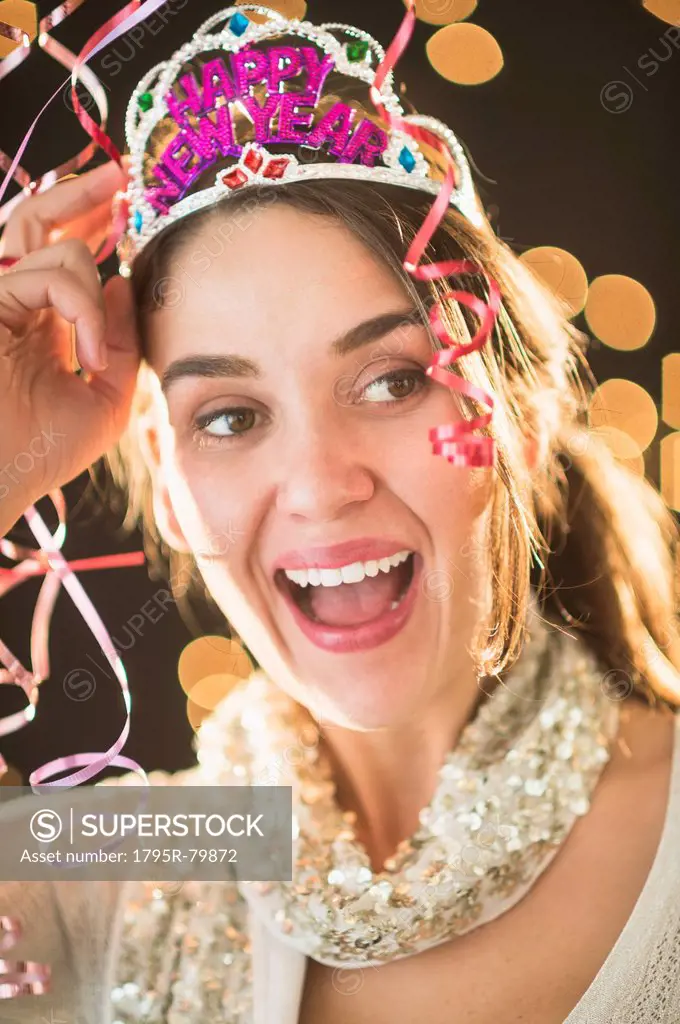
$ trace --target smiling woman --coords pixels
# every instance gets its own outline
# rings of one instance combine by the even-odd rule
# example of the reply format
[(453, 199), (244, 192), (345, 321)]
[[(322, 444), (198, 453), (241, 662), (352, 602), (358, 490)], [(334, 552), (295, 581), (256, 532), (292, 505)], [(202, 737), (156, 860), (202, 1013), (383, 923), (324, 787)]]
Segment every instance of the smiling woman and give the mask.
[[(24, 203), (4, 240), (21, 262), (2, 280), (4, 391), (15, 415), (9, 442), (16, 453), (32, 429), (10, 379), (29, 389), (34, 416), (57, 407), (68, 445), (6, 508), (7, 527), (21, 508), (105, 451), (129, 502), (129, 522), (143, 522), (149, 552), (177, 579), (190, 578), (247, 645), (258, 666), (201, 725), (195, 769), (152, 782), (175, 785), (291, 785), (293, 807), (292, 876), (262, 882), (192, 881), (167, 892), (155, 884), (0, 885), (0, 897), (24, 930), (19, 955), (52, 963), (52, 993), (17, 999), (16, 1020), (49, 1006), (71, 1021), (119, 1023), (324, 1024), (413, 1021), (542, 1024), (678, 1020), (680, 993), (670, 973), (679, 940), (680, 678), (672, 568), (678, 530), (656, 490), (622, 466), (587, 426), (588, 376), (583, 341), (550, 294), (492, 231), (481, 210), (461, 148), (445, 125), (436, 129), (455, 171), (428, 239), (427, 258), (452, 269), (449, 282), (409, 261), (443, 174), (432, 139), (371, 119), (378, 150), (353, 161), (320, 131), (315, 162), (303, 161), (304, 141), (287, 153), (263, 147), (256, 110), (270, 109), (279, 147), (294, 110), (313, 132), (337, 100), (338, 75), (381, 85), (387, 115), (398, 118), (398, 102), (372, 64), (383, 52), (359, 30), (287, 23), (272, 12), (262, 29), (247, 21), (246, 6), (217, 14), (172, 61), (149, 72), (133, 98), (128, 118), (131, 170), (128, 231), (120, 247), (123, 275), (99, 294), (91, 256), (78, 246), (26, 248), (74, 192), (101, 181), (87, 176)], [(47, 304), (45, 293), (64, 320), (79, 324), (79, 360), (90, 376), (73, 376), (57, 328), (26, 313)], [(213, 173), (189, 181), (167, 156), (192, 137)], [(233, 141), (238, 100), (252, 116), (250, 135)], [(157, 204), (159, 180), (176, 173), (168, 215)], [(307, 73), (328, 102), (294, 88)], [(226, 104), (233, 115), (228, 140), (221, 129)], [(456, 357), (447, 364), (442, 339), (447, 335)], [(220, 45), (232, 59), (214, 63)]]

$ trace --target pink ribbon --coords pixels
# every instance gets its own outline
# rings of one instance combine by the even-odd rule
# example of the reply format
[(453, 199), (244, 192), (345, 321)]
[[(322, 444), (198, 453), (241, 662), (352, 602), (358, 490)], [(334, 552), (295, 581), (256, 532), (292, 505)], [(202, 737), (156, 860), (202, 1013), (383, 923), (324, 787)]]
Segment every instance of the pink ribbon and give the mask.
[[(0, 735), (6, 735), (17, 730), (33, 719), (38, 698), (38, 687), (50, 674), (48, 642), (51, 617), (60, 586), (64, 586), (79, 610), (112, 668), (120, 684), (127, 714), (124, 726), (116, 742), (103, 754), (90, 753), (63, 756), (39, 767), (28, 777), (31, 787), (76, 786), (94, 777), (110, 764), (130, 768), (146, 780), (143, 769), (129, 758), (118, 756), (128, 736), (130, 723), (130, 699), (125, 669), (108, 632), (91, 601), (60, 550), (66, 537), (65, 504), (61, 490), (49, 494), (58, 514), (59, 524), (53, 535), (32, 505), (25, 513), (25, 518), (41, 548), (35, 551), (14, 544), (5, 539), (0, 539), (0, 553), (20, 562), (15, 568), (0, 570), (0, 598), (26, 579), (45, 574), (34, 613), (31, 631), (31, 660), (33, 672), (29, 673), (1, 640), (0, 659), (6, 670), (0, 670), (0, 684), (19, 685), (28, 700), (25, 710), (0, 719)], [(77, 562), (79, 568), (92, 570), (144, 564), (144, 555), (140, 552), (115, 556), (102, 556)], [(44, 781), (71, 767), (79, 767), (81, 771), (52, 782)], [(0, 754), (0, 775), (7, 770), (6, 763)]]
[[(0, 225), (4, 224), (15, 205), (27, 194), (43, 191), (67, 174), (77, 171), (87, 164), (99, 145), (120, 164), (120, 156), (116, 148), (104, 131), (108, 115), (108, 105), (103, 87), (92, 71), (84, 66), (97, 52), (151, 14), (163, 4), (166, 0), (148, 0), (140, 5), (141, 0), (132, 0), (91, 36), (77, 57), (47, 33), (81, 6), (86, 0), (65, 0), (39, 22), (38, 45), (71, 71), (72, 97), (74, 108), (83, 126), (93, 140), (75, 156), (34, 180), (19, 163), (36, 125), (45, 111), (67, 83), (68, 79), (60, 85), (40, 111), (30, 126), (12, 162), (0, 149), (0, 167), (8, 173), (0, 189), (0, 202), (12, 178), (22, 186), (25, 191), (0, 207)], [(75, 85), (79, 79), (94, 97), (99, 109), (102, 122), (100, 129), (85, 112), (75, 93)], [(18, 47), (6, 58), (0, 62), (0, 81), (26, 59), (32, 51), (31, 44)], [(23, 40), (23, 33), (0, 21), (0, 33)], [(125, 221), (121, 215), (115, 225), (115, 230), (124, 231)], [(107, 249), (97, 262), (106, 258), (113, 249)], [(109, 237), (104, 244), (107, 248), (112, 243)], [(88, 73), (80, 76), (81, 69)], [(3, 261), (9, 267), (12, 263)]]
[[(370, 89), (370, 97), (378, 113), (389, 125), (434, 148), (445, 157), (447, 168), (445, 178), (439, 193), (417, 233), (403, 261), (404, 269), (419, 281), (431, 281), (457, 274), (481, 274), (486, 281), (489, 297), (487, 302), (470, 292), (459, 290), (446, 292), (430, 309), (430, 324), (437, 337), (448, 348), (437, 353), (426, 373), (436, 381), (493, 409), (494, 401), (492, 395), (445, 369), (462, 356), (479, 349), (488, 339), (495, 325), (501, 302), (500, 291), (496, 283), (489, 278), (482, 267), (468, 260), (456, 260), (427, 264), (420, 263), (426, 248), (449, 208), (450, 197), (456, 185), (457, 169), (448, 146), (435, 132), (412, 124), (406, 119), (390, 112), (383, 104), (380, 92), (386, 78), (404, 52), (412, 36), (416, 19), (415, 0), (406, 0), (408, 9), (397, 32), (376, 72), (374, 82)], [(489, 425), (493, 415), (489, 412), (467, 421), (439, 425), (430, 430), (433, 454), (441, 455), (456, 466), (493, 466), (495, 453), (494, 439), (487, 436), (474, 436), (474, 431)], [(442, 320), (443, 303), (447, 300), (456, 301), (472, 310), (481, 319), (478, 331), (467, 345), (457, 344)]]
[[(64, 501), (60, 491), (51, 496), (59, 517), (59, 527), (53, 536), (34, 507), (27, 510), (25, 518), (41, 549), (29, 553), (6, 540), (0, 540), (0, 549), (7, 557), (24, 559), (14, 568), (0, 571), (0, 597), (29, 577), (45, 574), (34, 615), (31, 633), (32, 672), (27, 671), (4, 643), (0, 640), (0, 661), (6, 668), (0, 671), (0, 682), (20, 686), (28, 702), (23, 710), (0, 720), (0, 736), (15, 731), (34, 719), (40, 684), (49, 674), (48, 634), (51, 617), (60, 586), (64, 586), (99, 644), (119, 682), (125, 703), (126, 719), (118, 740), (104, 753), (86, 753), (60, 757), (36, 769), (29, 778), (30, 785), (71, 787), (90, 780), (111, 764), (132, 769), (146, 782), (146, 775), (138, 763), (119, 754), (128, 737), (130, 725), (130, 696), (124, 666), (100, 617), (60, 550), (66, 535)], [(74, 111), (93, 142), (75, 158), (34, 182), (25, 191), (35, 192), (53, 184), (57, 176), (82, 165), (99, 146), (122, 166), (120, 153), (105, 132), (92, 120), (79, 102), (75, 89), (81, 70), (87, 70), (86, 84), (95, 98), (98, 79), (83, 65), (102, 48), (159, 8), (165, 0), (132, 0), (91, 36), (77, 57), (54, 40), (42, 39), (41, 44), (57, 59), (71, 70), (71, 86)], [(143, 564), (144, 557), (142, 552), (124, 556), (106, 556), (77, 563), (79, 569), (115, 568), (124, 565)], [(19, 161), (41, 116), (63, 87), (63, 83), (43, 107), (25, 135), (0, 187), (0, 200), (20, 165)], [(110, 255), (126, 226), (126, 205), (121, 203), (116, 213), (112, 229), (97, 253), (98, 264)], [(57, 24), (84, 0), (68, 0), (40, 22), (41, 33)], [(65, 777), (51, 782), (45, 781), (73, 766), (81, 769)], [(0, 264), (11, 267), (18, 260), (6, 256)], [(104, 124), (106, 111), (105, 99), (99, 106)], [(0, 754), (0, 776), (8, 769)], [(0, 68), (0, 78), (9, 71), (4, 61)], [(26, 57), (25, 53), (15, 58), (15, 67)]]

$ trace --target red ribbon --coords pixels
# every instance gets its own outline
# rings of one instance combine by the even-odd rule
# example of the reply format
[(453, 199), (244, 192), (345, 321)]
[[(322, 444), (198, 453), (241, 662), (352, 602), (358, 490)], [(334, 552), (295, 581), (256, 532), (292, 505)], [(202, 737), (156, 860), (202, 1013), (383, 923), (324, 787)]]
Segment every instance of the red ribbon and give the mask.
[[(436, 336), (449, 349), (438, 352), (426, 372), (434, 380), (493, 409), (494, 399), (487, 392), (445, 369), (462, 356), (480, 349), (492, 334), (502, 299), (497, 284), (488, 277), (482, 267), (468, 260), (456, 260), (426, 264), (419, 262), (448, 209), (451, 195), (456, 186), (458, 172), (449, 148), (435, 132), (413, 124), (388, 110), (383, 103), (380, 90), (410, 41), (416, 21), (415, 0), (406, 0), (408, 9), (397, 32), (376, 72), (374, 83), (370, 89), (370, 97), (378, 113), (389, 125), (436, 149), (446, 160), (446, 175), (440, 191), (415, 237), (403, 261), (404, 269), (419, 281), (431, 281), (457, 274), (479, 274), (485, 279), (489, 297), (487, 302), (470, 292), (456, 290), (445, 293), (430, 309), (430, 324)], [(442, 455), (455, 466), (493, 466), (495, 454), (494, 438), (486, 436), (475, 436), (473, 431), (490, 425), (492, 417), (491, 411), (472, 420), (440, 425), (431, 429), (429, 434), (434, 454)], [(458, 344), (446, 327), (442, 318), (443, 304), (448, 299), (470, 308), (481, 319), (478, 331), (467, 345)]]

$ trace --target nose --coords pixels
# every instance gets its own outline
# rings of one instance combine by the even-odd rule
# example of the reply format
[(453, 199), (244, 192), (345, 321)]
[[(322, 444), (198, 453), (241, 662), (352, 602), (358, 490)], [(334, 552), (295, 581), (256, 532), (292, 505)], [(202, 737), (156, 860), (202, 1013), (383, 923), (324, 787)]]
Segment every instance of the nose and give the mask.
[(304, 430), (284, 442), (279, 463), (279, 483), (276, 505), (278, 511), (289, 516), (298, 516), (317, 521), (331, 521), (341, 516), (349, 506), (369, 500), (375, 492), (375, 478), (367, 458), (370, 453), (360, 437), (338, 424), (327, 422)]

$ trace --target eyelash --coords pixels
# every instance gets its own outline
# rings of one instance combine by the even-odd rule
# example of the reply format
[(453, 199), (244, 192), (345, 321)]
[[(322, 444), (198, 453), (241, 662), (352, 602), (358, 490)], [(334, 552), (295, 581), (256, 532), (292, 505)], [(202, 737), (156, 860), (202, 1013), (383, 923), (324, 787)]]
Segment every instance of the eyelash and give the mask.
[[(218, 444), (235, 442), (244, 438), (249, 431), (228, 435), (213, 435), (208, 432), (208, 428), (218, 420), (246, 413), (257, 413), (249, 407), (232, 406), (219, 409), (196, 417), (194, 423), (196, 440), (204, 444)], [(388, 372), (376, 378), (365, 386), (364, 393), (370, 388), (380, 384), (388, 384), (400, 380), (409, 380), (418, 384), (417, 388), (404, 398), (374, 404), (393, 405), (401, 405), (416, 397), (431, 384), (431, 380), (422, 369), (397, 369)], [(361, 399), (361, 405), (366, 400)]]

